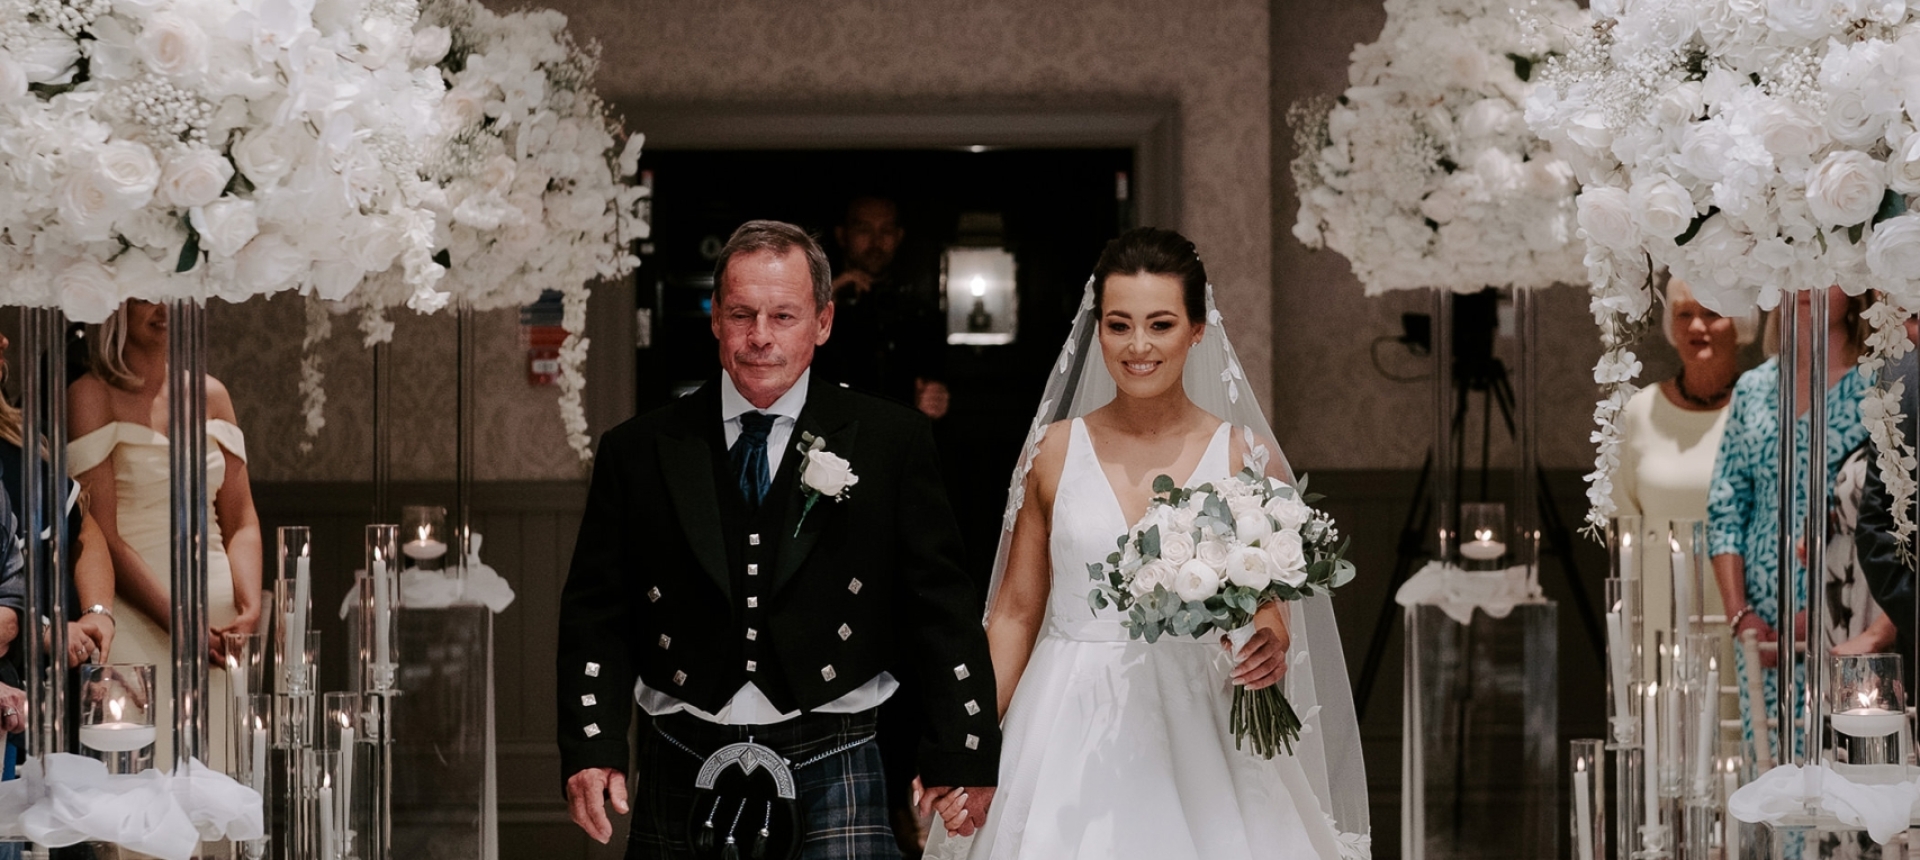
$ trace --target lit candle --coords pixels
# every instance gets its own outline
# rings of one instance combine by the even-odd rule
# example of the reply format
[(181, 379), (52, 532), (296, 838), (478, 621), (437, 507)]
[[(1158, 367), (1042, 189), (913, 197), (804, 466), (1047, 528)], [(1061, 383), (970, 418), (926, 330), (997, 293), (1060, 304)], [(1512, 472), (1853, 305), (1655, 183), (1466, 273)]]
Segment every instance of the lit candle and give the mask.
[(1595, 852), (1591, 805), (1592, 801), (1585, 758), (1576, 758), (1574, 773), (1576, 812), (1576, 825), (1579, 832), (1576, 837), (1579, 852), (1578, 860), (1595, 860)]
[(323, 776), (323, 784), (319, 791), (319, 812), (321, 855), (322, 860), (336, 860), (336, 854), (334, 845), (336, 824), (334, 816), (333, 793), (329, 779)]
[(1904, 714), (1882, 707), (1877, 692), (1872, 690), (1859, 692), (1857, 706), (1830, 715), (1831, 725), (1835, 731), (1857, 738), (1879, 738), (1899, 732), (1904, 722)]
[(267, 768), (268, 742), (267, 731), (262, 721), (256, 717), (253, 721), (253, 727), (251, 731), (251, 786), (264, 797), (266, 790), (265, 780)]
[(83, 725), (80, 729), (80, 741), (85, 747), (102, 752), (129, 752), (143, 749), (152, 744), (156, 736), (156, 728), (150, 724), (139, 724), (123, 719), (124, 699), (114, 698), (108, 702), (111, 721), (92, 725)]
[(417, 561), (430, 561), (445, 556), (448, 546), (443, 542), (432, 538), (430, 527), (422, 524), (418, 529), (418, 538), (408, 542), (401, 548), (405, 555)]
[(229, 653), (226, 660), (230, 683), (237, 712), (245, 713), (249, 700), (249, 687), (248, 672), (236, 655)]
[(1643, 823), (1650, 828), (1660, 824), (1658, 773), (1659, 769), (1658, 702), (1658, 683), (1649, 683), (1646, 689), (1643, 710), (1642, 740), (1643, 750), (1644, 796), (1644, 812)]
[[(1724, 850), (1722, 856), (1728, 860), (1740, 860), (1739, 832), (1739, 822), (1730, 815), (1722, 815)], [(1722, 808), (1724, 811), (1726, 802), (1737, 789), (1738, 757), (1729, 757), (1724, 762)]]
[(1608, 653), (1613, 691), (1614, 723), (1614, 737), (1617, 742), (1627, 742), (1631, 733), (1629, 647), (1624, 631), (1624, 622), (1620, 607), (1618, 603), (1607, 615)]
[(1707, 793), (1711, 772), (1711, 763), (1716, 760), (1720, 696), (1720, 675), (1716, 658), (1710, 657), (1702, 705), (1697, 728), (1694, 776), (1695, 794), (1700, 795)]
[(1692, 629), (1691, 621), (1693, 613), (1693, 578), (1677, 539), (1670, 536), (1675, 622), (1674, 650), (1677, 656), (1681, 650), (1678, 643), (1683, 642), (1686, 633)]
[(385, 666), (390, 664), (390, 639), (389, 619), (391, 599), (389, 595), (387, 566), (379, 548), (375, 548), (372, 573), (369, 582), (374, 591), (373, 597), (375, 634), (374, 659), (375, 666)]
[(296, 571), (293, 600), (288, 613), (286, 632), (286, 652), (289, 668), (287, 675), (289, 689), (300, 693), (306, 689), (305, 654), (308, 605), (310, 601), (310, 544), (303, 544), (300, 555), (296, 558)]
[(1460, 548), (1460, 554), (1474, 561), (1495, 561), (1506, 553), (1505, 544), (1494, 539), (1494, 530), (1481, 528), (1473, 532), (1474, 539), (1463, 544)]
[(1661, 744), (1666, 756), (1662, 761), (1662, 786), (1670, 790), (1677, 790), (1683, 773), (1681, 761), (1683, 754), (1681, 743), (1682, 733), (1680, 724), (1682, 716), (1680, 688), (1670, 684), (1661, 688), (1663, 712), (1660, 716), (1663, 734)]

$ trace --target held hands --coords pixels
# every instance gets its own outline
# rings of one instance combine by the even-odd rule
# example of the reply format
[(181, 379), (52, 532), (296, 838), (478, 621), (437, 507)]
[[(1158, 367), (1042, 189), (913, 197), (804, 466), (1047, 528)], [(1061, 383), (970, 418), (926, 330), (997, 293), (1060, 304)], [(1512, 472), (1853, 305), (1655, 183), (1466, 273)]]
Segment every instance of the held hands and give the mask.
[(943, 787), (923, 788), (916, 777), (915, 784), (915, 806), (922, 816), (938, 813), (950, 837), (970, 837), (984, 824), (995, 793), (995, 787)]
[[(1733, 628), (1732, 633), (1737, 643), (1745, 631), (1750, 629), (1756, 632), (1757, 642), (1762, 643), (1778, 643), (1778, 634), (1754, 613), (1748, 611)], [(1762, 666), (1766, 668), (1774, 668), (1778, 663), (1778, 649), (1763, 649), (1758, 652)]]
[(624, 815), (630, 811), (625, 777), (621, 771), (610, 768), (588, 768), (575, 773), (567, 781), (570, 818), (591, 837), (602, 844), (608, 844), (613, 834), (613, 826), (604, 809), (609, 799), (616, 813)]

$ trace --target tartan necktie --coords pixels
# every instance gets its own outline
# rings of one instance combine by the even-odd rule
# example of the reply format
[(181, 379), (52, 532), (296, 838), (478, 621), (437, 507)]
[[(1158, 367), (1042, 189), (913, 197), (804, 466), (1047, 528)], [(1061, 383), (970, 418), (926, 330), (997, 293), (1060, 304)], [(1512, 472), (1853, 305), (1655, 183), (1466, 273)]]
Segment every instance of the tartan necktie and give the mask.
[(730, 458), (743, 499), (753, 508), (757, 508), (766, 496), (771, 484), (768, 455), (768, 438), (776, 417), (762, 412), (747, 412), (740, 415), (741, 433), (730, 451)]

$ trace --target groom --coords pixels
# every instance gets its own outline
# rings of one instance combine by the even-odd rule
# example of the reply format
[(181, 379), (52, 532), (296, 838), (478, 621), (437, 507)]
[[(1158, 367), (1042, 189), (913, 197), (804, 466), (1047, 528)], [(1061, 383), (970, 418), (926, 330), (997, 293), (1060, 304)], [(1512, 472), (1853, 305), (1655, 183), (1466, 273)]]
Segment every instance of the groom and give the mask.
[[(723, 373), (686, 398), (614, 428), (602, 438), (562, 606), (558, 645), (559, 741), (572, 820), (604, 844), (614, 833), (604, 805), (628, 812), (627, 770), (632, 755), (636, 806), (626, 855), (629, 859), (694, 857), (695, 784), (703, 759), (726, 745), (748, 740), (771, 748), (795, 767), (803, 858), (895, 858), (878, 749), (871, 741), (877, 709), (898, 687), (886, 668), (909, 659), (919, 671), (927, 728), (919, 749), (919, 772), (931, 798), (964, 803), (963, 833), (984, 821), (999, 771), (996, 690), (974, 589), (958, 564), (963, 551), (943, 488), (928, 420), (903, 407), (810, 379), (809, 366), (832, 328), (831, 277), (823, 251), (802, 229), (777, 221), (751, 221), (737, 229), (717, 258), (712, 319)], [(628, 728), (636, 703), (641, 710), (636, 750), (629, 750)], [(743, 843), (761, 826), (756, 820), (739, 832)]]

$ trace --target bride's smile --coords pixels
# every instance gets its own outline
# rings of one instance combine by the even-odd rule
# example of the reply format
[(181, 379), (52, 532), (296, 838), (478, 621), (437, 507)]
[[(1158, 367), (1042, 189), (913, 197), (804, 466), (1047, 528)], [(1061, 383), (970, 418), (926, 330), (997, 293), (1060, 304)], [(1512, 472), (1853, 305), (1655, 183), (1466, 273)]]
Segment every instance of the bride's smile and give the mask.
[(1100, 339), (1104, 358), (1119, 390), (1130, 398), (1151, 400), (1179, 391), (1188, 351), (1200, 342), (1205, 327), (1202, 321), (1190, 317), (1185, 308), (1185, 292), (1180, 280), (1164, 274), (1138, 273), (1109, 277), (1103, 291)]

